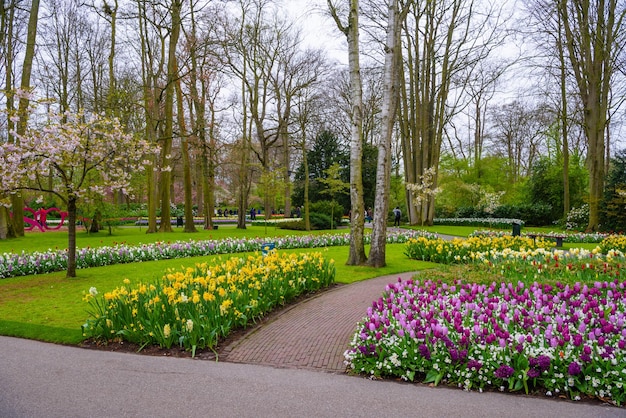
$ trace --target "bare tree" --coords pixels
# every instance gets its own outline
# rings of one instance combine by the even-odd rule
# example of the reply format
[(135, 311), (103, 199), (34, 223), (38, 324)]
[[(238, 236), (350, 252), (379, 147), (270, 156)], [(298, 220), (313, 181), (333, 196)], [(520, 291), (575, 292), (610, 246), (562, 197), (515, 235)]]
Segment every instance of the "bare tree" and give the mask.
[(171, 212), (170, 208), (171, 200), (171, 194), (172, 148), (174, 132), (173, 128), (174, 120), (174, 113), (173, 109), (174, 105), (175, 84), (179, 75), (177, 70), (176, 53), (181, 27), (181, 18), (182, 0), (172, 0), (170, 4), (171, 26), (168, 49), (167, 72), (167, 82), (165, 88), (164, 113), (164, 131), (161, 140), (161, 166), (162, 168), (160, 180), (161, 208), (161, 223), (159, 229), (160, 232), (171, 232), (172, 230), (170, 221), (171, 217)]
[[(15, 84), (14, 65), (19, 50), (19, 44), (18, 40), (23, 37), (24, 17), (21, 16), (20, 9), (16, 1), (11, 1), (0, 4), (0, 57), (2, 60), (2, 68), (0, 74), (4, 75), (6, 115), (7, 117), (4, 122), (6, 130), (6, 137), (2, 138), (0, 141), (7, 141), (13, 143), (15, 139), (12, 133), (15, 129), (15, 125), (13, 117), (15, 113), (15, 99), (14, 95), (16, 88)], [(7, 207), (1, 205), (0, 210), (0, 239), (5, 239), (8, 237), (16, 237), (16, 232)]]
[(625, 44), (624, 18), (626, 13), (626, 5), (616, 0), (558, 0), (558, 12), (561, 18), (565, 43), (567, 47), (567, 54), (578, 88), (578, 92), (584, 108), (584, 128), (588, 146), (587, 165), (589, 172), (589, 223), (587, 229), (593, 231), (599, 229), (599, 209), (604, 190), (605, 165), (608, 130), (608, 117), (611, 106), (610, 97), (612, 82), (616, 69), (616, 61), (622, 52)]
[[(31, 5), (28, 24), (26, 46), (24, 53), (20, 86), (21, 92), (30, 92), (31, 88), (30, 81), (31, 83), (32, 68), (35, 52), (35, 48), (40, 0), (33, 0)], [(22, 194), (18, 192), (11, 196), (11, 202), (13, 210), (13, 229), (16, 236), (24, 236), (24, 231), (23, 210), (24, 202)], [(17, 137), (25, 134), (27, 128), (29, 115), (28, 109), (30, 104), (29, 94), (24, 94), (19, 98), (18, 111)]]
[[(405, 47), (405, 60), (401, 77), (405, 82), (401, 91), (400, 126), (403, 150), (406, 183), (414, 184), (430, 168), (438, 168), (444, 132), (450, 121), (462, 108), (460, 99), (473, 69), (484, 59), (494, 52), (502, 42), (502, 14), (495, 4), (481, 4), (485, 9), (480, 11), (478, 3), (472, 0), (447, 0), (435, 2), (423, 2), (408, 0), (400, 4), (408, 9), (402, 28)], [(434, 216), (434, 199), (425, 199), (419, 207), (410, 204), (414, 199), (407, 193), (410, 223), (431, 223)]]
[(321, 78), (327, 71), (327, 67), (323, 53), (318, 49), (307, 49), (302, 51), (298, 49), (299, 35), (296, 33), (295, 43), (290, 45), (283, 49), (278, 60), (278, 69), (272, 76), (276, 101), (276, 134), (279, 138), (282, 149), (282, 158), (285, 210), (285, 217), (289, 217), (291, 213), (291, 183), (290, 174), (292, 170), (291, 161), (291, 127), (293, 123), (292, 112), (299, 95), (304, 91), (318, 85)]
[(374, 267), (384, 267), (386, 263), (386, 246), (387, 214), (389, 210), (389, 194), (391, 174), (391, 145), (397, 107), (399, 102), (398, 67), (400, 60), (401, 45), (399, 41), (399, 27), (398, 4), (397, 0), (389, 0), (387, 22), (387, 36), (385, 48), (384, 85), (382, 108), (381, 137), (378, 146), (378, 163), (376, 179), (376, 190), (374, 212), (378, 215), (374, 217), (370, 251), (368, 264)]
[[(141, 68), (143, 95), (143, 105), (145, 121), (145, 137), (148, 142), (157, 145), (157, 139), (163, 135), (162, 112), (162, 79), (165, 72), (165, 63), (166, 37), (158, 22), (165, 18), (158, 8), (154, 8), (152, 2), (145, 0), (137, 0), (137, 18), (139, 33)], [(153, 233), (157, 232), (158, 180), (158, 172), (160, 167), (156, 157), (151, 155), (147, 169), (148, 225), (146, 233)]]
[(364, 247), (364, 227), (365, 209), (363, 199), (362, 163), (363, 147), (363, 129), (362, 125), (363, 111), (362, 90), (360, 72), (359, 19), (359, 0), (350, 0), (347, 24), (342, 23), (336, 6), (331, 0), (327, 0), (330, 12), (338, 28), (347, 38), (348, 47), (350, 78), (350, 95), (352, 107), (351, 118), (350, 163), (351, 228), (350, 233), (350, 252), (346, 265), (363, 265), (367, 260)]
[(546, 149), (545, 137), (549, 127), (554, 120), (551, 116), (552, 112), (545, 106), (541, 105), (530, 109), (518, 100), (508, 104), (503, 105), (493, 112), (493, 119), (494, 139), (492, 145), (493, 152), (507, 159), (509, 171), (507, 178), (510, 183), (515, 183), (530, 175), (530, 171), (533, 164)]

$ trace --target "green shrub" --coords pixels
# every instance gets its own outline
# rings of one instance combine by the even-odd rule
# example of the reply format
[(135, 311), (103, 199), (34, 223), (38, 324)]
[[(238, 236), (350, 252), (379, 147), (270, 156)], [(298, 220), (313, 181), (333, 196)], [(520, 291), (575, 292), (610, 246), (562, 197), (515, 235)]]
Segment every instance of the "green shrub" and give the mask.
[(277, 224), (278, 228), (282, 229), (291, 230), (303, 231), (306, 230), (305, 224), (304, 220), (296, 220), (292, 221), (288, 221)]
[[(331, 220), (330, 216), (322, 213), (310, 213), (310, 226), (312, 230), (322, 230), (331, 229)], [(305, 223), (304, 219), (298, 220), (283, 222), (277, 224), (279, 229), (294, 230), (302, 231), (306, 230)], [(334, 222), (333, 227), (336, 228), (338, 224)]]
[(530, 204), (524, 204), (518, 205), (506, 204), (497, 206), (491, 214), (486, 213), (478, 207), (461, 207), (457, 209), (455, 218), (491, 218), (514, 219), (520, 219), (529, 225), (538, 226), (551, 225), (553, 221), (551, 214), (552, 209), (551, 205), (542, 203), (534, 203)]
[(320, 228), (325, 229), (330, 228), (330, 219), (332, 216), (333, 222), (333, 227), (340, 225), (343, 216), (344, 208), (338, 202), (334, 201), (328, 201), (324, 200), (315, 202), (310, 204), (311, 217), (314, 213), (327, 215), (329, 219), (328, 228)]
[[(330, 216), (323, 213), (311, 213), (309, 218), (310, 218), (311, 229), (321, 230), (328, 229), (332, 228), (331, 227), (331, 220)], [(336, 228), (338, 224), (336, 221), (333, 226)]]

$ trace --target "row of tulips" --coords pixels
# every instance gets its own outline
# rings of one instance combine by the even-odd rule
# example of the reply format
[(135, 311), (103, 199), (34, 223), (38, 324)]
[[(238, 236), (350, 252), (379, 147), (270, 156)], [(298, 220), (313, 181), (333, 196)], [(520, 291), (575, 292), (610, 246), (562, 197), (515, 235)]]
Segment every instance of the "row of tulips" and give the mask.
[(575, 401), (584, 396), (593, 396), (622, 406), (626, 398), (626, 317), (626, 282), (622, 280), (596, 282), (589, 285), (582, 284), (549, 286), (535, 283), (529, 286), (522, 283), (474, 284), (457, 281), (450, 284), (430, 281), (399, 281), (387, 286), (383, 297), (373, 303), (357, 330), (345, 355), (347, 365), (353, 371), (374, 376), (391, 376), (410, 381), (418, 379), (435, 385), (443, 382), (469, 389), (497, 388), (501, 390), (545, 391), (548, 396), (568, 396)]
[(180, 271), (171, 271), (155, 283), (141, 283), (131, 286), (127, 279), (124, 285), (102, 295), (93, 287), (83, 297), (89, 305), (90, 317), (82, 327), (84, 337), (105, 340), (119, 339), (143, 346), (152, 345), (169, 348), (176, 344), (195, 354), (198, 349), (213, 348), (235, 328), (244, 328), (278, 305), (285, 304), (299, 295), (326, 287), (334, 282), (335, 270), (333, 261), (325, 260), (319, 252), (296, 254), (288, 254), (269, 251), (265, 257), (257, 254), (239, 258), (234, 257), (212, 265), (202, 264)]
[(589, 250), (575, 248), (567, 251), (559, 250), (548, 250), (541, 248), (532, 250), (513, 251), (508, 248), (500, 251), (492, 250), (487, 252), (472, 254), (472, 270), (479, 272), (478, 276), (488, 277), (496, 275), (506, 278), (510, 281), (520, 281), (528, 283), (535, 281), (543, 283), (553, 283), (563, 280), (569, 282), (592, 283), (599, 280), (610, 281), (622, 279), (626, 263), (626, 258), (623, 252), (616, 250), (609, 250), (603, 255), (599, 249)]
[[(598, 232), (594, 233), (566, 232), (568, 233), (550, 231), (542, 234), (549, 237), (564, 237), (562, 242), (573, 243), (600, 243), (612, 234)], [(512, 233), (508, 230), (476, 230), (468, 236), (473, 237), (497, 237), (510, 236)], [(522, 233), (522, 237), (527, 234)]]
[(546, 247), (549, 243), (539, 237), (535, 240), (527, 237), (513, 236), (507, 235), (499, 237), (471, 237), (466, 239), (456, 238), (449, 241), (438, 238), (434, 239), (423, 236), (409, 239), (406, 244), (405, 253), (409, 258), (446, 264), (462, 262), (469, 262), (475, 257), (475, 253), (506, 249), (519, 250), (524, 248), (529, 249)]
[[(162, 242), (132, 246), (122, 244), (95, 248), (82, 248), (77, 250), (77, 265), (78, 269), (116, 264), (210, 255), (260, 251), (267, 244), (267, 238), (236, 239), (232, 238), (217, 240), (194, 240), (171, 242), (166, 243)], [(50, 250), (46, 252), (18, 253), (8, 253), (0, 254), (0, 278), (4, 278), (34, 274), (48, 273), (67, 269), (67, 252), (63, 250)], [(315, 248), (349, 245), (349, 234), (324, 234), (316, 235), (275, 237), (271, 239), (277, 249)], [(405, 243), (411, 238), (420, 236), (435, 237), (437, 236), (424, 231), (403, 230), (390, 232), (387, 237), (387, 243)], [(367, 243), (372, 235), (366, 235)]]
[(515, 224), (523, 225), (525, 223), (521, 219), (507, 218), (435, 218), (433, 222), (436, 225), (470, 226), (497, 228), (511, 228)]

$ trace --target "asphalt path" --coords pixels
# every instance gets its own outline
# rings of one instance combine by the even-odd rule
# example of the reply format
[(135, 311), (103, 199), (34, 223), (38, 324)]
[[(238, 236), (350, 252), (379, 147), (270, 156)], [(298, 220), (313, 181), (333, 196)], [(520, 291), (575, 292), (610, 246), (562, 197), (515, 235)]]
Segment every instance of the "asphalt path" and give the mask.
[(388, 381), (374, 381), (344, 374), (307, 370), (167, 357), (159, 357), (92, 350), (0, 336), (0, 418), (35, 417), (334, 417), (543, 417), (626, 417), (626, 409), (610, 406), (498, 393), (482, 393)]

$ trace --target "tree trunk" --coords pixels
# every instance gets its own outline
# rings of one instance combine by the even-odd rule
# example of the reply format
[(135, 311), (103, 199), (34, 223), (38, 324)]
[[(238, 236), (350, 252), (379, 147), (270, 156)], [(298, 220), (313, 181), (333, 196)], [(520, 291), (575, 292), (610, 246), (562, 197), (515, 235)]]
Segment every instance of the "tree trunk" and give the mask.
[(309, 185), (310, 187), (309, 176), (310, 176), (309, 169), (307, 153), (306, 144), (305, 134), (303, 134), (302, 141), (302, 151), (303, 155), (302, 158), (302, 162), (304, 169), (304, 205), (303, 212), (305, 227), (306, 232), (311, 230), (310, 218), (309, 213)]
[(618, 43), (618, 34), (622, 32), (624, 21), (624, 12), (617, 9), (617, 2), (613, 0), (605, 2), (590, 2), (586, 0), (560, 0), (557, 6), (561, 21), (572, 72), (576, 81), (584, 112), (584, 130), (587, 141), (587, 167), (589, 171), (589, 222), (587, 227), (588, 231), (596, 231), (599, 227), (600, 203), (603, 196), (605, 169), (605, 158), (606, 146), (605, 137), (608, 133), (608, 111), (610, 107), (611, 80), (614, 75), (616, 55), (620, 50)]
[[(144, 112), (146, 121), (145, 132), (145, 137), (148, 142), (156, 144), (157, 142), (159, 126), (159, 95), (157, 94), (155, 81), (157, 77), (154, 70), (154, 58), (148, 36), (147, 12), (145, 6), (145, 2), (138, 1), (138, 23), (141, 48), (141, 58), (143, 89)], [(147, 187), (148, 225), (146, 231), (147, 234), (157, 232), (157, 218), (158, 196), (157, 186), (158, 182), (158, 174), (157, 172), (158, 164), (156, 155), (151, 155), (147, 158), (150, 162), (146, 168), (147, 182)], [(159, 68), (163, 67), (161, 62)]]
[[(39, 5), (39, 0), (32, 0), (28, 26), (27, 38), (20, 87), (22, 91), (30, 91), (30, 82), (32, 70), (32, 65), (35, 53), (36, 40)], [(17, 236), (24, 236), (24, 227), (23, 212), (24, 202), (21, 193), (17, 193), (11, 197), (13, 212), (13, 228)], [(19, 101), (19, 120), (17, 129), (18, 137), (25, 134), (28, 121), (28, 116), (29, 98), (22, 96)]]
[[(181, 152), (183, 164), (184, 203), (184, 213), (185, 217), (184, 228), (184, 232), (197, 232), (194, 221), (193, 210), (193, 200), (192, 193), (193, 191), (191, 173), (191, 166), (189, 154), (188, 138), (186, 130), (185, 118), (184, 117), (183, 98), (180, 78), (175, 82), (177, 101), (177, 113), (180, 139), (181, 143)], [(178, 73), (177, 63), (176, 65), (176, 73)], [(191, 115), (191, 120), (193, 119), (193, 115)]]
[(291, 189), (290, 166), (289, 137), (289, 135), (285, 127), (285, 132), (282, 133), (284, 150), (284, 157), (283, 161), (284, 167), (284, 176), (283, 180), (284, 184), (284, 214), (285, 218), (291, 217)]
[(560, 119), (561, 119), (562, 145), (563, 167), (563, 215), (565, 219), (570, 211), (570, 194), (569, 171), (569, 152), (568, 129), (568, 111), (567, 106), (568, 102), (567, 97), (567, 71), (564, 53), (565, 54), (562, 37), (562, 25), (559, 24), (558, 39), (558, 46), (560, 73), (561, 112)]
[(68, 253), (67, 272), (66, 277), (71, 278), (76, 277), (76, 228), (77, 206), (76, 197), (70, 197), (68, 201)]
[(368, 264), (373, 267), (384, 267), (386, 263), (387, 214), (389, 210), (389, 196), (391, 172), (391, 146), (395, 117), (398, 101), (398, 91), (396, 82), (397, 76), (397, 66), (399, 61), (396, 47), (398, 38), (397, 25), (397, 0), (389, 0), (387, 36), (385, 51), (384, 86), (381, 114), (381, 138), (378, 148), (378, 165), (376, 179), (376, 193), (375, 198), (373, 227)]
[(9, 227), (8, 228), (10, 218), (9, 215), (8, 210), (5, 206), (0, 206), (0, 240), (5, 240), (6, 238), (7, 240)]
[[(6, 50), (3, 51), (5, 72), (6, 110), (6, 115), (11, 115), (15, 112), (14, 105), (14, 95), (10, 93), (14, 90), (13, 79), (13, 65), (14, 24), (16, 4), (12, 3), (10, 5), (4, 6), (0, 6), (2, 11), (2, 18), (0, 30), (0, 45), (6, 45)], [(15, 238), (14, 224), (10, 215), (9, 209), (0, 205), (0, 239)], [(9, 117), (6, 121), (6, 130), (9, 144), (16, 140), (12, 133), (14, 129), (14, 121)]]
[(176, 53), (176, 49), (180, 33), (181, 22), (180, 13), (182, 2), (181, 0), (173, 0), (171, 4), (171, 9), (172, 25), (168, 50), (168, 59), (167, 82), (165, 90), (165, 98), (164, 109), (165, 125), (162, 150), (161, 155), (161, 179), (160, 183), (161, 191), (161, 223), (159, 229), (160, 232), (172, 232), (171, 221), (171, 212), (170, 208), (171, 200), (171, 192), (172, 178), (171, 174), (172, 166), (172, 161), (171, 157), (173, 137), (173, 121), (174, 117), (173, 112), (174, 89), (177, 76)]
[(348, 55), (350, 79), (351, 122), (350, 154), (350, 187), (351, 209), (350, 250), (346, 265), (364, 265), (367, 261), (364, 245), (364, 225), (365, 209), (363, 199), (362, 165), (363, 143), (362, 125), (363, 113), (362, 89), (360, 71), (359, 21), (359, 0), (350, 0), (350, 8), (347, 27), (342, 25), (332, 2), (328, 0), (328, 4), (332, 15), (338, 27), (346, 36), (348, 45)]

